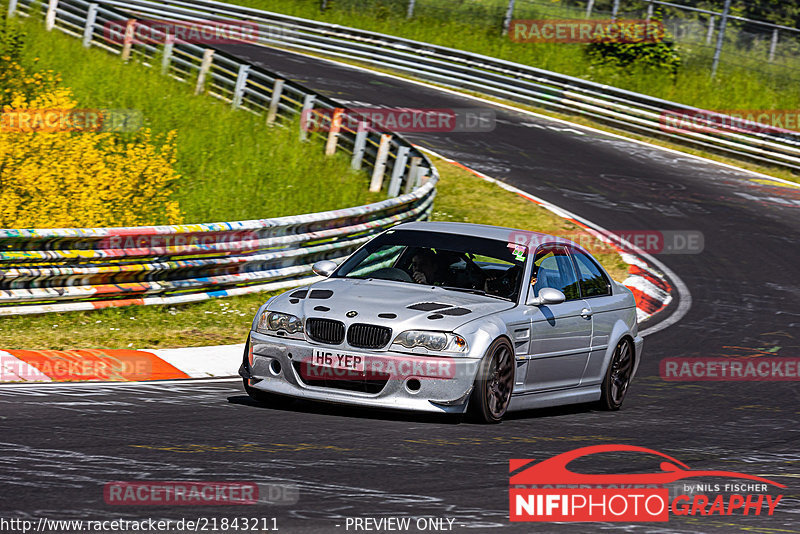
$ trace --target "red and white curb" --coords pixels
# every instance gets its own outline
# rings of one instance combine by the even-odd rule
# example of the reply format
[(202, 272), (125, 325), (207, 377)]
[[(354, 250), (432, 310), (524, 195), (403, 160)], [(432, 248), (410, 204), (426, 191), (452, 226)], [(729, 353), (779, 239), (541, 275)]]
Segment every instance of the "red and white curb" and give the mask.
[(241, 363), (245, 344), (233, 345), (147, 350), (115, 349), (41, 350), (0, 350), (0, 382), (89, 382), (93, 381), (110, 382), (120, 382), (223, 377), (235, 376)]
[(622, 260), (629, 265), (628, 271), (630, 275), (621, 283), (632, 291), (637, 303), (637, 320), (642, 323), (667, 307), (673, 300), (671, 293), (673, 289), (662, 272), (651, 266), (637, 256), (621, 251)]

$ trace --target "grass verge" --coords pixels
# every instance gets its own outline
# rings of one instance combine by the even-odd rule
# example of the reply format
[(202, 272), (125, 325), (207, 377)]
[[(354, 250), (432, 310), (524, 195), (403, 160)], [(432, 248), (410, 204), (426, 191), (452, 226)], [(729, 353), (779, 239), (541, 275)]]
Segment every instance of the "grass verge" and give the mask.
[[(0, 349), (52, 349), (59, 350), (81, 348), (162, 348), (242, 343), (245, 338), (256, 310), (271, 294), (265, 293), (177, 306), (156, 306), (116, 308), (93, 311), (3, 318), (0, 322)], [(456, 166), (435, 158), (435, 163), (441, 174), (433, 220), (501, 225), (550, 233), (580, 233), (578, 227), (543, 208), (480, 178)], [(625, 278), (626, 266), (617, 254), (598, 254), (598, 259), (617, 281)]]

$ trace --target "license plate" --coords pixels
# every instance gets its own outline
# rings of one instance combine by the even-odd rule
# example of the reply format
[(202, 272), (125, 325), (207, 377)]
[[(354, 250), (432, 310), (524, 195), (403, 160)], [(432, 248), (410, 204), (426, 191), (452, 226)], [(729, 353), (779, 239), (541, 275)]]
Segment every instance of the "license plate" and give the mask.
[(349, 354), (333, 351), (318, 349), (313, 349), (312, 364), (317, 366), (335, 369), (360, 372), (361, 373), (365, 372), (365, 358), (361, 355), (357, 355)]

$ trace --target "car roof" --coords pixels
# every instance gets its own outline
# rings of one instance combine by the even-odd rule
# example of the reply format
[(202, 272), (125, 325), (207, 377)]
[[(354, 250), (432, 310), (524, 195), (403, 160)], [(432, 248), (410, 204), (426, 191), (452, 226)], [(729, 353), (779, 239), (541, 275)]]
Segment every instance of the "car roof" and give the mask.
[(522, 233), (530, 237), (536, 236), (538, 242), (546, 242), (551, 240), (564, 242), (565, 240), (551, 235), (533, 231), (512, 228), (469, 223), (451, 222), (439, 222), (422, 221), (418, 222), (403, 223), (392, 228), (396, 230), (416, 230), (465, 235), (498, 240), (509, 242), (514, 242), (513, 233)]

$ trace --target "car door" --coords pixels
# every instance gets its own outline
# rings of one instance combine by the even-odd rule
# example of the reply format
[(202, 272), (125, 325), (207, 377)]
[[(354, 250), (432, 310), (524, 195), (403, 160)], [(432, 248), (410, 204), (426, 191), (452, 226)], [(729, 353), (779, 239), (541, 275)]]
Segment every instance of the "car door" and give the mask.
[(615, 323), (619, 320), (621, 311), (627, 306), (625, 296), (613, 293), (613, 287), (606, 273), (591, 255), (579, 249), (572, 247), (568, 247), (575, 264), (577, 274), (582, 297), (592, 318), (592, 335), (589, 360), (582, 380), (581, 385), (591, 385), (601, 383), (605, 372), (604, 359)]
[(563, 303), (529, 307), (531, 329), (525, 390), (531, 392), (579, 386), (588, 360), (592, 333), (592, 316), (586, 314), (587, 303), (581, 298), (577, 277), (566, 247), (559, 245), (542, 245), (535, 253), (529, 290), (535, 297), (542, 288), (549, 287), (562, 291), (567, 299)]

